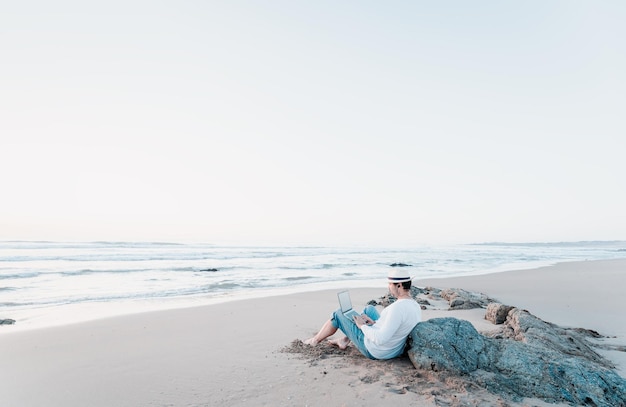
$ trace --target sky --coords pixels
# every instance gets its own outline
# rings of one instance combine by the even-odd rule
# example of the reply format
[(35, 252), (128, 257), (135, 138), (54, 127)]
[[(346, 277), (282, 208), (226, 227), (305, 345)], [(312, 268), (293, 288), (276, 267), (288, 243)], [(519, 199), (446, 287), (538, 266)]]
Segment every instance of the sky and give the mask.
[(626, 3), (619, 1), (322, 1), (153, 1), (135, 0), (92, 2), (60, 0), (4, 3), (0, 17), (0, 240), (129, 241), (165, 241), (268, 245), (361, 245), (396, 246), (482, 242), (535, 242), (626, 239), (626, 114)]

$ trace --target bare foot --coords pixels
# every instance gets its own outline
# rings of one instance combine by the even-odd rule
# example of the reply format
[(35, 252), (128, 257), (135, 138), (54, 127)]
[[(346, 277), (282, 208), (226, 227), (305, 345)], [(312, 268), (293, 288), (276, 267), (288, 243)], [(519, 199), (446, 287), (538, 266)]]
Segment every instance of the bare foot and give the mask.
[(349, 346), (350, 340), (348, 337), (344, 337), (339, 339), (328, 340), (329, 343), (338, 347), (339, 349), (344, 350)]
[(313, 337), (308, 339), (302, 342), (304, 343), (304, 344), (312, 346), (316, 346), (319, 343), (316, 339), (315, 341), (315, 337)]

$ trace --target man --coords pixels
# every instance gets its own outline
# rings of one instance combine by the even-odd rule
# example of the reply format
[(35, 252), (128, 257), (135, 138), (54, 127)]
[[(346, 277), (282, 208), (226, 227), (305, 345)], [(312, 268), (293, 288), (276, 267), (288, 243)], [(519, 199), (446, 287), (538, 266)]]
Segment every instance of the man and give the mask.
[(388, 282), (389, 292), (398, 299), (383, 310), (380, 316), (375, 307), (368, 305), (361, 316), (355, 316), (352, 320), (342, 314), (341, 308), (334, 312), (331, 318), (325, 323), (317, 334), (303, 343), (314, 346), (334, 334), (337, 330), (341, 330), (346, 336), (337, 340), (328, 341), (344, 350), (351, 341), (367, 357), (371, 359), (390, 359), (399, 356), (403, 353), (407, 338), (410, 333), (421, 319), (421, 309), (419, 305), (410, 295), (411, 279), (406, 269), (393, 268), (388, 275)]

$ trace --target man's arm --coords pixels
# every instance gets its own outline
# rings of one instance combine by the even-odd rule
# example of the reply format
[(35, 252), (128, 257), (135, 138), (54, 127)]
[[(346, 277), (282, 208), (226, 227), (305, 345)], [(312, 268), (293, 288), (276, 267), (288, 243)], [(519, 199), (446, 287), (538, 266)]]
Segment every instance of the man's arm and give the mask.
[(385, 317), (378, 320), (375, 326), (369, 326), (365, 324), (358, 325), (366, 337), (378, 345), (382, 345), (388, 342), (398, 329), (401, 324), (402, 315), (396, 312), (392, 309), (387, 309), (387, 315)]

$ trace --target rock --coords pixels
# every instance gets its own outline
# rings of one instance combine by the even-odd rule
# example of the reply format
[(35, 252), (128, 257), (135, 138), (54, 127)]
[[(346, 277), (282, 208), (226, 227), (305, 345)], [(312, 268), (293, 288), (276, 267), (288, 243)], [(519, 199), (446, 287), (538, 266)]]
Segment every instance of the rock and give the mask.
[[(388, 293), (377, 300), (370, 300), (367, 305), (375, 305), (373, 306), (380, 305), (386, 307), (392, 303), (396, 301), (396, 298), (392, 295)], [(426, 293), (425, 289), (420, 288), (412, 285), (410, 292), (411, 297), (420, 303), (421, 306), (429, 305), (428, 301), (423, 299), (418, 299), (418, 295)]]
[(208, 272), (215, 272), (219, 270), (215, 268), (208, 268), (206, 269), (202, 269), (199, 271)]
[(410, 292), (412, 297), (415, 298), (421, 294), (426, 294), (427, 292), (427, 290), (423, 288), (418, 287), (412, 284)]
[(604, 337), (596, 331), (594, 330), (582, 328), (572, 328), (572, 330), (583, 335), (584, 336), (589, 336), (589, 337), (598, 339)]
[(416, 297), (416, 301), (422, 306), (428, 306), (432, 304), (426, 299), (418, 298), (417, 299)]
[(561, 354), (579, 357), (587, 359), (591, 362), (601, 365), (608, 368), (614, 368), (613, 364), (601, 356), (593, 350), (585, 339), (585, 333), (578, 329), (566, 329), (540, 319), (525, 310), (515, 309), (509, 312), (508, 317), (503, 327), (502, 334), (504, 338), (509, 338), (536, 346), (552, 349)]
[[(552, 403), (557, 402), (604, 407), (626, 406), (626, 380), (595, 359), (597, 355), (587, 346), (575, 351), (565, 344), (573, 340), (572, 333), (540, 320), (525, 311), (515, 309), (510, 311), (504, 334), (512, 337), (499, 339), (482, 336), (468, 321), (451, 318), (438, 318), (421, 322), (415, 327), (410, 336), (409, 357), (416, 368), (439, 372), (444, 375), (461, 375), (497, 394), (517, 400), (527, 397), (536, 397)], [(583, 340), (573, 347), (585, 345)], [(596, 356), (587, 355), (588, 350)], [(540, 334), (536, 329), (544, 329)]]
[(488, 304), (486, 310), (485, 319), (497, 325), (503, 324), (505, 321), (510, 311), (516, 307), (509, 306), (494, 302)]
[(12, 319), (0, 319), (0, 325), (10, 325), (15, 324), (16, 321)]
[(445, 371), (457, 374), (467, 374), (476, 370), (485, 363), (479, 363), (478, 359), (485, 353), (485, 338), (479, 334), (469, 322), (453, 318), (437, 318), (419, 323), (411, 334), (411, 347), (409, 351), (409, 356), (415, 367), (419, 369), (438, 371)]
[[(443, 290), (431, 287), (422, 288), (415, 286), (411, 286), (411, 296), (425, 308), (430, 303), (426, 298), (436, 301), (442, 300), (448, 302), (449, 306), (449, 310), (484, 308), (494, 300), (481, 293), (470, 292), (456, 288)], [(387, 294), (377, 300), (371, 300), (370, 304), (375, 305), (379, 305), (386, 307), (397, 299), (390, 294)]]
[(403, 263), (393, 263), (389, 265), (392, 267), (411, 267), (411, 265)]
[(455, 310), (464, 309), (485, 308), (493, 300), (483, 294), (470, 292), (462, 289), (455, 288), (443, 289), (439, 294), (441, 297), (449, 302), (450, 308)]

